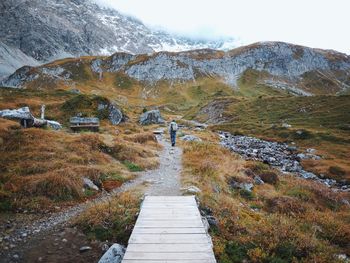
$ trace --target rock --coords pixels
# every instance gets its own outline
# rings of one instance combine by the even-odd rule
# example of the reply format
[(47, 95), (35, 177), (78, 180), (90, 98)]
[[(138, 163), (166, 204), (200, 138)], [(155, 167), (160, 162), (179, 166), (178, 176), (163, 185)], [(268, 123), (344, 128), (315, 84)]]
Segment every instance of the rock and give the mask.
[(284, 128), (291, 128), (291, 125), (286, 123), (283, 123), (282, 126)]
[(234, 181), (236, 180), (231, 179), (229, 185), (233, 188), (240, 189), (251, 192), (254, 186), (252, 183), (245, 182), (241, 182), (241, 183)]
[(93, 189), (92, 190), (98, 191), (99, 189), (89, 178), (85, 177), (83, 177), (84, 188), (85, 187), (89, 189)]
[(0, 117), (8, 119), (29, 119), (34, 119), (34, 118), (29, 109), (29, 107), (23, 107), (18, 109), (12, 110), (7, 109), (0, 111)]
[(316, 150), (312, 148), (309, 148), (306, 150), (307, 152), (308, 153), (314, 154), (316, 151)]
[(58, 122), (57, 121), (47, 120), (47, 125), (51, 128), (55, 130), (59, 130), (62, 129), (62, 125)]
[(301, 175), (304, 179), (313, 179), (318, 177), (314, 174), (310, 172), (303, 171), (302, 170)]
[(108, 118), (113, 125), (117, 125), (121, 123), (121, 122), (125, 120), (125, 118), (121, 110), (115, 105), (111, 104), (108, 108), (109, 110), (109, 114)]
[(99, 263), (120, 263), (122, 260), (125, 253), (125, 248), (121, 245), (117, 244), (113, 244), (105, 253), (98, 262)]
[(207, 221), (211, 227), (216, 227), (218, 226), (218, 222), (216, 218), (213, 216), (206, 216)]
[(259, 176), (255, 176), (254, 178), (254, 182), (256, 185), (260, 185), (264, 184), (264, 182)]
[(14, 258), (12, 259), (18, 260), (19, 259), (19, 255), (18, 254), (14, 254), (12, 257)]
[(152, 111), (148, 111), (142, 114), (139, 121), (141, 125), (159, 124), (164, 124), (165, 122), (163, 119), (159, 110), (150, 110)]
[(201, 192), (201, 190), (197, 187), (193, 185), (190, 186), (181, 188), (181, 191), (188, 194), (196, 194)]
[(193, 141), (197, 142), (201, 142), (202, 140), (196, 136), (194, 135), (184, 135), (186, 136), (182, 136), (180, 139), (184, 141), (195, 142)]
[(70, 89), (70, 92), (73, 94), (81, 94), (81, 91), (78, 89)]
[(88, 251), (92, 249), (90, 246), (83, 246), (78, 250), (82, 253)]

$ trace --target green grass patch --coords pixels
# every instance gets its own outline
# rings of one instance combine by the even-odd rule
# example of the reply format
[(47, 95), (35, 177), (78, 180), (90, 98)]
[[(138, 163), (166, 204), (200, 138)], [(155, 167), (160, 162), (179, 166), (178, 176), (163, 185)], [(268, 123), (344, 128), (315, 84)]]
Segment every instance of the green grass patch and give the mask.
[(127, 167), (129, 171), (134, 172), (139, 172), (144, 170), (141, 167), (134, 163), (129, 161), (123, 161), (123, 164)]

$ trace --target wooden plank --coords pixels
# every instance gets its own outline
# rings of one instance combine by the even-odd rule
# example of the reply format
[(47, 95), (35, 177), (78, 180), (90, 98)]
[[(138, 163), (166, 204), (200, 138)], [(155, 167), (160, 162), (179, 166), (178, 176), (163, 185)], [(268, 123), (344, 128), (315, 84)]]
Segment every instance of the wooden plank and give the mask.
[(162, 253), (146, 252), (133, 252), (127, 251), (124, 256), (124, 259), (141, 260), (195, 260), (193, 259), (198, 260), (213, 259), (213, 255), (209, 252), (186, 252), (178, 253), (166, 252)]
[(137, 223), (134, 227), (140, 227), (159, 228), (176, 228), (195, 227), (193, 228), (203, 227), (203, 223), (202, 221), (180, 220), (156, 220), (158, 221), (150, 220), (143, 220), (141, 221), (137, 221)]
[(133, 232), (129, 240), (129, 244), (132, 243), (136, 244), (137, 243), (143, 243), (164, 244), (205, 244), (210, 243), (207, 234), (135, 234)]
[(124, 260), (121, 262), (126, 263), (216, 263), (215, 259), (205, 259), (201, 260)]
[(204, 228), (203, 227), (197, 228), (151, 228), (135, 227), (133, 231), (133, 234), (206, 234), (206, 232)]
[(216, 263), (212, 247), (212, 242), (205, 229), (194, 196), (146, 196), (141, 207), (141, 210), (130, 238), (126, 253), (122, 262), (125, 263), (147, 263), (170, 263)]
[(191, 195), (192, 196), (147, 196), (146, 195), (145, 200), (195, 200), (195, 196)]
[(128, 252), (178, 252), (176, 253), (185, 252), (205, 252), (213, 250), (211, 244), (207, 243), (202, 243), (204, 244), (175, 244), (177, 245), (171, 244), (129, 244), (127, 248)]

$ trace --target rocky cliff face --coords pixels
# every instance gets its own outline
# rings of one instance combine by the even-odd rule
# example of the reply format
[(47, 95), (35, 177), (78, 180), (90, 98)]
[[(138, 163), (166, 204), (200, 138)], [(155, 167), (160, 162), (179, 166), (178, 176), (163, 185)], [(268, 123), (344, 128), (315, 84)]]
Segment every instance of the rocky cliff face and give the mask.
[[(134, 79), (154, 86), (158, 81), (193, 81), (201, 77), (212, 77), (221, 79), (233, 87), (237, 87), (237, 81), (247, 69), (265, 73), (265, 77), (259, 80), (263, 84), (277, 88), (287, 90), (294, 94), (301, 95), (313, 95), (312, 90), (308, 90), (303, 84), (304, 79), (311, 74), (318, 74), (334, 86), (331, 93), (341, 92), (350, 88), (350, 57), (344, 54), (335, 52), (308, 48), (280, 42), (263, 42), (231, 50), (227, 52), (210, 50), (199, 50), (175, 53), (161, 52), (150, 55), (133, 55), (125, 53), (116, 53), (110, 57), (93, 59), (88, 62), (91, 71), (96, 73), (111, 72), (117, 73), (121, 72)], [(16, 87), (21, 86), (27, 82), (43, 75), (69, 80), (74, 75), (70, 70), (65, 69), (64, 65), (51, 65), (40, 67), (33, 71), (26, 68), (22, 69), (4, 81), (4, 85)]]
[(224, 48), (226, 43), (222, 41), (202, 41), (185, 38), (175, 37), (164, 32), (151, 30), (138, 20), (125, 16), (115, 10), (104, 8), (95, 4), (90, 0), (48, 0), (44, 1), (36, 0), (3, 0), (0, 4), (0, 60), (3, 65), (0, 64), (0, 74), (6, 74), (15, 67), (26, 65), (34, 65), (60, 58), (69, 57), (76, 57), (86, 55), (110, 55), (115, 52), (126, 52), (136, 54), (165, 50), (174, 51), (201, 48)]

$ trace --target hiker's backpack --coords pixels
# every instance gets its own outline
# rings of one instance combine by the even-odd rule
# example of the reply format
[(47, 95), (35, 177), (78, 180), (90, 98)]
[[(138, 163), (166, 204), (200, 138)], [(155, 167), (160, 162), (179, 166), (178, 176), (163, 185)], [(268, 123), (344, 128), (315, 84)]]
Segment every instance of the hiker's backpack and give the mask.
[(170, 126), (170, 130), (173, 132), (176, 132), (178, 129), (178, 127), (176, 123), (174, 122), (172, 122)]

